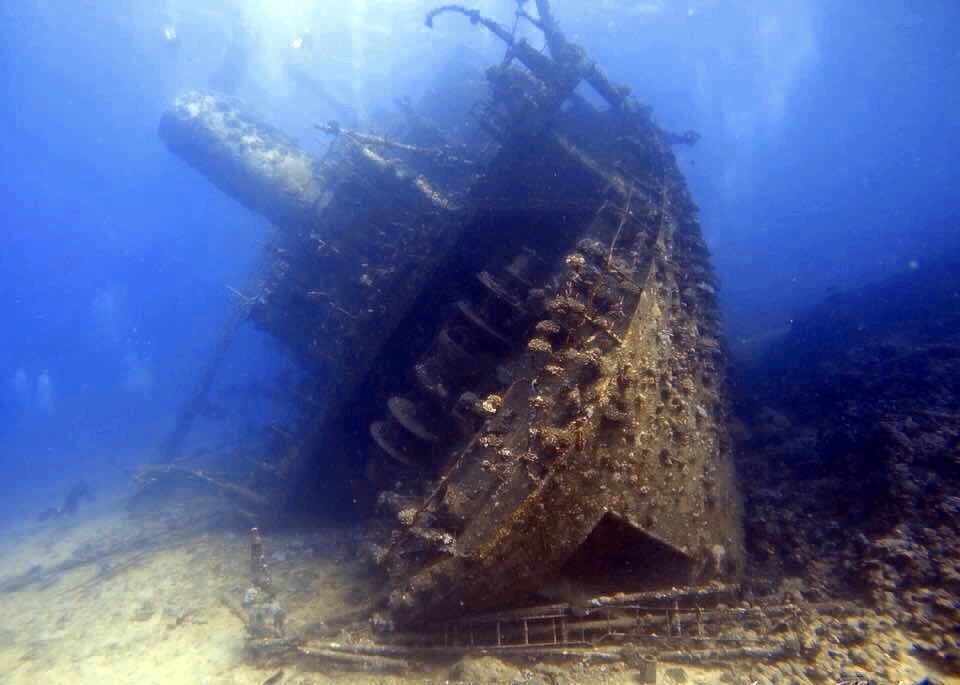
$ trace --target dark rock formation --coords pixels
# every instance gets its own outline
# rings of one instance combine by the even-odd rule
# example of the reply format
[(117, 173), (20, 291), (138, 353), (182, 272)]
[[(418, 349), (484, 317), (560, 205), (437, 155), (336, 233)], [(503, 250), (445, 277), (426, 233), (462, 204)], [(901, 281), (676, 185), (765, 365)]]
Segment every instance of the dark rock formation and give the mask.
[(741, 422), (741, 478), (746, 484), (746, 517), (751, 564), (773, 577), (802, 576), (810, 598), (855, 596), (892, 616), (916, 637), (916, 650), (956, 673), (960, 666), (956, 636), (960, 627), (960, 377), (960, 259), (955, 257), (856, 292), (832, 297), (798, 320), (788, 337), (738, 374)]

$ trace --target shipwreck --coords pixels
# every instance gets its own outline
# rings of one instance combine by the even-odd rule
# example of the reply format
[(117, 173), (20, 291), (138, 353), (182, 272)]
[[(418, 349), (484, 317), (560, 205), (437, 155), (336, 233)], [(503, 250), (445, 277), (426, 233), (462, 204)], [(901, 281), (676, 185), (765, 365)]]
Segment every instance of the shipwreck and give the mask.
[[(572, 583), (588, 597), (714, 586), (739, 578), (744, 562), (741, 513), (725, 423), (724, 354), (719, 327), (715, 281), (696, 211), (670, 146), (694, 142), (697, 134), (665, 132), (628, 88), (612, 82), (583, 49), (564, 38), (547, 0), (537, 0), (535, 17), (518, 5), (517, 21), (530, 23), (545, 37), (544, 52), (497, 22), (456, 4), (429, 13), (427, 25), (461, 16), (504, 41), (505, 58), (485, 71), (485, 85), (475, 100), (458, 103), (469, 119), (454, 129), (435, 124), (428, 109), (407, 105), (389, 129), (369, 133), (326, 121), (317, 128), (333, 138), (328, 154), (316, 160), (280, 131), (247, 112), (241, 102), (208, 91), (183, 94), (163, 117), (158, 133), (171, 150), (226, 193), (272, 222), (274, 233), (237, 321), (248, 320), (286, 346), (304, 369), (311, 389), (289, 449), (274, 457), (285, 486), (268, 499), (288, 511), (363, 511), (378, 534), (368, 549), (390, 588), (374, 621), (384, 631), (526, 605)], [(171, 454), (181, 444), (213, 373), (204, 376), (165, 448)]]

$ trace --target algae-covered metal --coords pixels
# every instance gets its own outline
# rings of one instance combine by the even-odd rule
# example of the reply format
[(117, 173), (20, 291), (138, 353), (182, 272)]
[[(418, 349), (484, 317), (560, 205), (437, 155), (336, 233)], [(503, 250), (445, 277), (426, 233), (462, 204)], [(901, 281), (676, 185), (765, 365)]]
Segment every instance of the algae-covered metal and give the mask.
[(386, 336), (422, 291), (432, 270), (454, 244), (460, 229), (451, 199), (397, 158), (386, 157), (371, 146), (349, 141), (334, 145), (324, 160), (314, 160), (285, 135), (246, 112), (235, 99), (196, 90), (183, 95), (162, 118), (159, 131), (168, 147), (235, 199), (266, 217), (278, 226), (266, 256), (267, 268), (250, 308), (254, 322), (286, 343), (323, 386), (312, 389), (317, 394), (348, 397), (381, 348)]
[[(549, 51), (544, 54), (492, 20), (453, 4), (429, 15), (428, 25), (444, 12), (460, 12), (506, 41), (507, 59), (487, 71), (488, 95), (471, 108), (486, 141), (460, 142), (412, 124), (386, 137), (349, 132), (330, 122), (322, 129), (338, 137), (324, 161), (305, 161), (292, 142), (234, 113), (240, 133), (220, 121), (232, 108), (211, 95), (190, 95), (164, 120), (171, 148), (233, 195), (280, 225), (253, 312), (255, 322), (286, 343), (312, 369), (315, 385), (328, 399), (322, 408), (309, 406), (296, 460), (289, 464), (308, 496), (339, 502), (369, 493), (381, 513), (382, 541), (372, 549), (392, 588), (380, 625), (415, 625), (432, 619), (517, 603), (564, 588), (591, 594), (649, 589), (737, 577), (743, 560), (740, 514), (724, 420), (723, 367), (713, 276), (692, 202), (669, 145), (694, 136), (673, 136), (661, 130), (625, 87), (612, 84), (580, 48), (563, 38), (545, 0), (538, 1), (539, 18), (521, 14), (543, 31)], [(606, 102), (596, 108), (574, 91), (585, 82)]]

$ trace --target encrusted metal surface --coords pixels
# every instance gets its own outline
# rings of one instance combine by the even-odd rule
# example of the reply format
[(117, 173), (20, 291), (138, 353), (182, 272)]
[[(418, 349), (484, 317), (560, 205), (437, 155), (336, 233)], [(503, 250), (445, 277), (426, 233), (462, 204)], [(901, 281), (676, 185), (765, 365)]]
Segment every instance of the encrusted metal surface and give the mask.
[[(409, 626), (492, 607), (522, 604), (560, 587), (586, 593), (655, 588), (738, 576), (743, 562), (740, 511), (724, 424), (723, 364), (712, 272), (693, 206), (669, 145), (679, 139), (661, 130), (626, 88), (611, 83), (579, 47), (566, 41), (542, 0), (537, 3), (549, 54), (540, 52), (491, 20), (453, 5), (429, 15), (459, 11), (505, 40), (508, 57), (487, 72), (489, 95), (472, 108), (479, 126), (490, 138), (482, 144), (451, 146), (435, 131), (425, 148), (422, 122), (389, 138), (345, 131), (331, 121), (321, 129), (338, 137), (323, 162), (268, 163), (264, 160), (304, 160), (287, 140), (238, 116), (212, 96), (188, 96), (165, 121), (171, 147), (235, 197), (280, 223), (263, 283), (251, 306), (255, 322), (288, 345), (311, 371), (311, 395), (325, 400), (304, 406), (303, 432), (286, 464), (305, 498), (334, 507), (377, 502), (383, 536), (372, 552), (393, 591), (379, 626)], [(581, 81), (590, 85), (609, 106), (597, 109), (573, 92)], [(282, 172), (289, 166), (305, 170), (292, 180)]]

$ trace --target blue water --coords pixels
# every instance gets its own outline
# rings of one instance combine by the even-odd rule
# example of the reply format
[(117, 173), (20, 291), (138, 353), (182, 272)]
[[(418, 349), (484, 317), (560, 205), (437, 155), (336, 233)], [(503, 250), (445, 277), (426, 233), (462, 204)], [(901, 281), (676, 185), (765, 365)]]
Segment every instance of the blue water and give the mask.
[[(265, 220), (238, 205), (171, 154), (155, 134), (159, 117), (177, 94), (191, 88), (215, 87), (240, 96), (312, 152), (322, 152), (325, 139), (311, 131), (311, 123), (337, 116), (329, 103), (290, 77), (289, 65), (305, 69), (352, 111), (361, 128), (401, 96), (421, 93), (433, 70), (461, 44), (495, 62), (502, 46), (461, 19), (446, 18), (431, 32), (421, 25), (427, 2), (124, 2), (93, 0), (71, 3), (9, 0), (0, 7), (0, 489), (5, 506), (28, 512), (31, 493), (55, 489), (82, 477), (109, 483), (138, 463), (152, 460), (237, 301), (230, 289), (243, 292), (269, 229)], [(729, 340), (748, 342), (785, 329), (798, 311), (831, 293), (925, 264), (958, 241), (960, 172), (954, 158), (960, 144), (960, 52), (955, 35), (960, 9), (956, 2), (778, 2), (555, 1), (555, 12), (571, 38), (584, 46), (613, 79), (630, 84), (666, 129), (696, 129), (703, 137), (693, 149), (678, 149), (722, 283), (722, 304)], [(237, 400), (229, 388), (275, 378), (291, 364), (271, 341), (247, 330), (234, 347), (213, 394), (237, 420), (199, 428), (194, 444), (235, 438), (252, 417), (263, 423), (287, 410), (282, 402)], [(507, 23), (516, 5), (508, 0), (488, 0), (475, 6)]]

